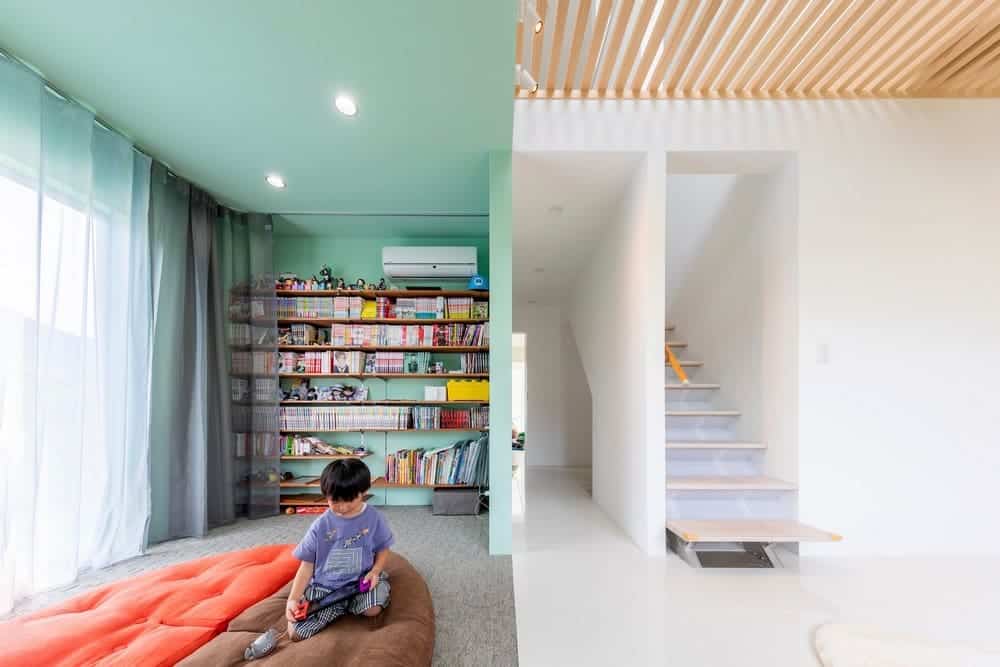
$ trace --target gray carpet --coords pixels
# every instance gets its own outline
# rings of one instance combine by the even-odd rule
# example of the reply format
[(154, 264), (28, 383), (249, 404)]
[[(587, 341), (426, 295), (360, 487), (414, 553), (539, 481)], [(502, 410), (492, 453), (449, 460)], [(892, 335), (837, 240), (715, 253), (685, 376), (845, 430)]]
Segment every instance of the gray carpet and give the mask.
[[(511, 557), (489, 557), (487, 546), (488, 516), (433, 517), (428, 507), (380, 507), (391, 523), (397, 540), (395, 550), (406, 557), (426, 579), (434, 602), (437, 624), (434, 665), (478, 667), (485, 665), (504, 667), (517, 665), (517, 656)], [(256, 521), (242, 520), (232, 525), (212, 531), (206, 538), (177, 540), (153, 546), (147, 555), (97, 571), (86, 573), (71, 587), (34, 596), (17, 607), (12, 615), (20, 615), (65, 599), (95, 586), (176, 563), (208, 555), (270, 543), (297, 542), (315, 517), (303, 516), (280, 516)]]

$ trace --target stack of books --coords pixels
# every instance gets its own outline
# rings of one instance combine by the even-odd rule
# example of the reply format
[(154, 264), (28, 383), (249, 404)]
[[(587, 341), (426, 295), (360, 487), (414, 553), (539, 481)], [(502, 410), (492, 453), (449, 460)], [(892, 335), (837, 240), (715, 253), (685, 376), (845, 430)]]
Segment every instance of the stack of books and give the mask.
[(447, 317), (453, 319), (471, 319), (471, 315), (473, 300), (471, 297), (447, 297), (446, 313)]
[(396, 300), (394, 317), (400, 319), (443, 319), (445, 315), (445, 297), (401, 297)]
[(488, 436), (485, 435), (475, 440), (462, 441), (437, 450), (409, 449), (399, 450), (386, 456), (386, 481), (393, 484), (432, 485), (457, 485), (484, 486), (488, 485)]
[(409, 407), (393, 406), (331, 406), (295, 407), (281, 406), (279, 417), (280, 429), (284, 431), (337, 431), (360, 430), (408, 430), (411, 416)]
[(276, 359), (274, 353), (268, 350), (257, 350), (253, 351), (233, 351), (231, 354), (231, 372), (235, 374), (247, 374), (266, 375), (275, 373), (277, 370)]
[(312, 325), (299, 323), (300, 324), (292, 324), (289, 331), (290, 335), (290, 345), (310, 345), (317, 341), (317, 331), (316, 327)]
[(243, 432), (233, 434), (234, 448), (234, 453), (237, 458), (252, 456), (264, 457), (273, 456), (278, 456), (280, 452), (280, 444), (279, 435), (272, 433), (247, 433)]
[(476, 352), (474, 353), (463, 353), (461, 356), (461, 369), (463, 373), (485, 373), (489, 372), (489, 354), (482, 352)]
[(416, 406), (412, 408), (412, 421), (414, 430), (434, 430), (440, 428), (441, 409), (437, 407)]
[(345, 296), (341, 297), (334, 297), (333, 302), (333, 317), (339, 319), (360, 319), (362, 313), (364, 302), (363, 298), (359, 296)]
[(476, 430), (485, 429), (489, 427), (489, 407), (486, 406), (463, 409), (442, 409), (439, 422), (441, 428), (463, 429)]
[(333, 298), (327, 297), (277, 297), (277, 318), (330, 318), (334, 316)]

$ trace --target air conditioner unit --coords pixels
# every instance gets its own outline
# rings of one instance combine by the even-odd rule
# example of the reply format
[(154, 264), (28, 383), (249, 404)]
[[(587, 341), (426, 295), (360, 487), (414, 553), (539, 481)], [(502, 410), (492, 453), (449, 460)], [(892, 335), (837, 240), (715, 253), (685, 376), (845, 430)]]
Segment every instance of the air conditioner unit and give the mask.
[(458, 279), (468, 278), (478, 273), (477, 252), (476, 247), (382, 247), (383, 272), (386, 277), (400, 279), (425, 279), (429, 278)]

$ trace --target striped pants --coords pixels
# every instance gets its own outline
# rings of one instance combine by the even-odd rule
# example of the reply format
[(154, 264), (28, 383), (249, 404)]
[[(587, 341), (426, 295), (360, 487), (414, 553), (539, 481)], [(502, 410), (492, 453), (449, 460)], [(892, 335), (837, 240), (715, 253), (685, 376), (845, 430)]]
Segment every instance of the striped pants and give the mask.
[[(371, 590), (345, 598), (311, 612), (304, 620), (293, 623), (293, 631), (296, 639), (303, 639), (313, 636), (338, 618), (348, 613), (360, 616), (373, 607), (378, 606), (385, 608), (390, 604), (390, 586), (387, 574), (382, 571), (377, 585)], [(304, 592), (304, 598), (311, 603), (320, 601), (332, 592), (330, 589), (311, 583)]]

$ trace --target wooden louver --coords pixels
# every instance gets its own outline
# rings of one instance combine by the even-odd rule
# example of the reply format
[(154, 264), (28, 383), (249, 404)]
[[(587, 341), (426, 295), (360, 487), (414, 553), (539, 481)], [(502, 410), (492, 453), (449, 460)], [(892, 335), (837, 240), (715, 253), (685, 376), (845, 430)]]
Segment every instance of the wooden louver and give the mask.
[(1000, 0), (529, 0), (544, 19), (544, 31), (535, 35), (530, 22), (518, 22), (517, 60), (540, 84), (537, 93), (515, 87), (517, 98), (839, 98), (870, 97), (1000, 97)]

